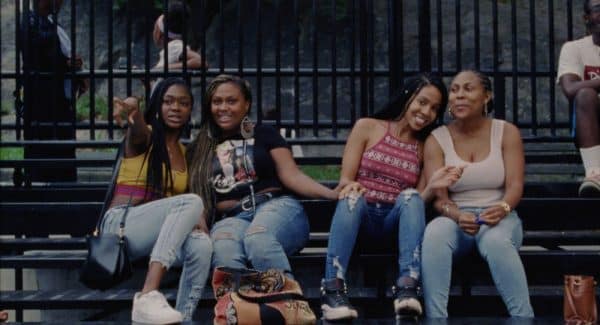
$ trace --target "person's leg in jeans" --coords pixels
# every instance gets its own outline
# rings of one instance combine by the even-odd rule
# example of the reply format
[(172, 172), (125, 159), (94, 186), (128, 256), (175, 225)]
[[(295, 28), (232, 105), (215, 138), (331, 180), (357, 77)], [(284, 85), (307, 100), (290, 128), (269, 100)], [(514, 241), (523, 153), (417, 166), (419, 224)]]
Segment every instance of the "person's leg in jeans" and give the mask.
[(422, 280), (426, 315), (430, 318), (448, 318), (447, 307), (450, 287), (453, 258), (464, 255), (474, 247), (475, 243), (474, 237), (464, 233), (455, 221), (446, 217), (440, 216), (431, 221), (426, 227), (424, 234), (422, 246)]
[(322, 288), (321, 307), (324, 319), (329, 320), (333, 320), (357, 317), (357, 312), (348, 300), (346, 290), (345, 275), (349, 262), (359, 231), (362, 221), (367, 213), (367, 206), (366, 201), (363, 196), (352, 196), (338, 201), (331, 225), (328, 243), (325, 270), (325, 277), (322, 281)]
[(396, 282), (394, 290), (395, 295), (394, 304), (395, 313), (402, 315), (409, 315), (413, 316), (422, 314), (422, 308), (418, 298), (418, 291), (417, 289), (421, 271), (421, 246), (423, 235), (425, 228), (425, 210), (424, 203), (418, 191), (414, 189), (407, 189), (399, 194), (394, 205), (385, 218), (384, 229), (388, 237), (397, 238), (398, 252), (399, 277)]
[(534, 315), (530, 302), (527, 282), (524, 270), (518, 251), (521, 244), (523, 236), (521, 222), (514, 210), (494, 227), (482, 226), (475, 237), (478, 249), (481, 255), (488, 263), (495, 284), (511, 316), (518, 317), (533, 317)]
[(287, 256), (299, 252), (305, 245), (309, 237), (309, 223), (303, 208), (299, 201), (290, 196), (282, 196), (270, 200), (258, 206), (251, 222), (243, 236), (243, 244), (248, 260), (252, 267), (260, 271), (265, 271), (272, 268), (284, 271), (288, 276), (292, 277), (292, 271)]
[(219, 221), (215, 224), (211, 230), (211, 237), (213, 241), (213, 252), (212, 267), (228, 267), (240, 269), (247, 267), (247, 259), (245, 250), (243, 244), (243, 239), (244, 233), (250, 224), (252, 213), (251, 211), (244, 211), (237, 215), (226, 218)]
[[(166, 299), (157, 291), (162, 277), (166, 271), (174, 263), (183, 244), (199, 221), (203, 211), (203, 203), (199, 196), (192, 194), (184, 194), (154, 201), (130, 208), (127, 213), (125, 228), (125, 234), (128, 244), (128, 251), (132, 260), (137, 260), (146, 256), (150, 255), (150, 264), (142, 292), (135, 294), (132, 318), (135, 322), (181, 321), (183, 315), (167, 306)], [(125, 210), (124, 206), (108, 210), (103, 227), (103, 231), (118, 233), (120, 220)]]
[(179, 282), (176, 304), (176, 309), (183, 314), (183, 321), (191, 321), (207, 281), (211, 268), (211, 259), (213, 250), (212, 243), (209, 235), (199, 230), (195, 230), (189, 234), (177, 256), (177, 260), (176, 264), (182, 264), (183, 267)]

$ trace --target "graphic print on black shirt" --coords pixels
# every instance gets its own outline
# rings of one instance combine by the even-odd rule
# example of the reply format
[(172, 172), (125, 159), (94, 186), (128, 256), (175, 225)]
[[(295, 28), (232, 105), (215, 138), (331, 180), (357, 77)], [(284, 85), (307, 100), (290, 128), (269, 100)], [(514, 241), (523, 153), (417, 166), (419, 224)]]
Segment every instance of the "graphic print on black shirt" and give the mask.
[(246, 140), (227, 140), (217, 145), (215, 152), (215, 158), (213, 161), (213, 177), (211, 181), (216, 192), (221, 193), (228, 193), (234, 190), (242, 190), (257, 180), (256, 173), (253, 163), (254, 153), (254, 139)]

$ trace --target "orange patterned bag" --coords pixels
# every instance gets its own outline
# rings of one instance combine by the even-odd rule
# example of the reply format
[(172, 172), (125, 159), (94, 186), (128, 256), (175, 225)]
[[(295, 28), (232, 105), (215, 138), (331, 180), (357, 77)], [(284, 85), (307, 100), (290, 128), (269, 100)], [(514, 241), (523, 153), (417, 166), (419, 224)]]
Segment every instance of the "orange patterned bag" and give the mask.
[(219, 267), (214, 270), (212, 282), (212, 286), (217, 303), (214, 309), (215, 313), (214, 324), (316, 324), (316, 318), (304, 296), (298, 283), (294, 280), (285, 276), (281, 271), (272, 269), (265, 272), (260, 272), (252, 270)]

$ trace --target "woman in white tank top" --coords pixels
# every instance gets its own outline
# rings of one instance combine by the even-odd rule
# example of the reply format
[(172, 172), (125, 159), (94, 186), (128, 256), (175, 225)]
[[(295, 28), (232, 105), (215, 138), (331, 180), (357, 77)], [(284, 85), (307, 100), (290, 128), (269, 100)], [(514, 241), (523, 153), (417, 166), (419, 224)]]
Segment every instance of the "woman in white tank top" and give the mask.
[(442, 126), (432, 132), (425, 145), (424, 159), (425, 163), (424, 172), (426, 176), (444, 165), (465, 166), (461, 179), (446, 190), (440, 190), (434, 205), (440, 215), (427, 225), (422, 245), (422, 277), (427, 317), (442, 318), (448, 317), (447, 308), (453, 257), (462, 256), (476, 248), (488, 264), (494, 281), (511, 317), (533, 317), (524, 269), (518, 253), (522, 240), (522, 224), (513, 208), (518, 204), (523, 192), (524, 164), (523, 145), (518, 128), (509, 123), (488, 117), (492, 104), (491, 80), (480, 72), (467, 70), (456, 75), (451, 84), (449, 95), (449, 113), (454, 120), (446, 126)]

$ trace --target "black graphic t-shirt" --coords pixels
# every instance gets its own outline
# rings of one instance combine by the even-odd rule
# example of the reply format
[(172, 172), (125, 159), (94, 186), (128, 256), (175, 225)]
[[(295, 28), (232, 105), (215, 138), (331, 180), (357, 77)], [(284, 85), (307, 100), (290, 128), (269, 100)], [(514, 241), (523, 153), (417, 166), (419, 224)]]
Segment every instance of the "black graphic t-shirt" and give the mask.
[(277, 176), (274, 162), (269, 151), (273, 149), (282, 147), (289, 148), (288, 144), (274, 128), (270, 126), (259, 125), (254, 128), (254, 138), (244, 139), (238, 135), (223, 141), (216, 146), (213, 162), (211, 182), (217, 196), (217, 202), (232, 199), (240, 199), (250, 193), (250, 186), (252, 183), (255, 193), (270, 187), (282, 187), (281, 183)]

